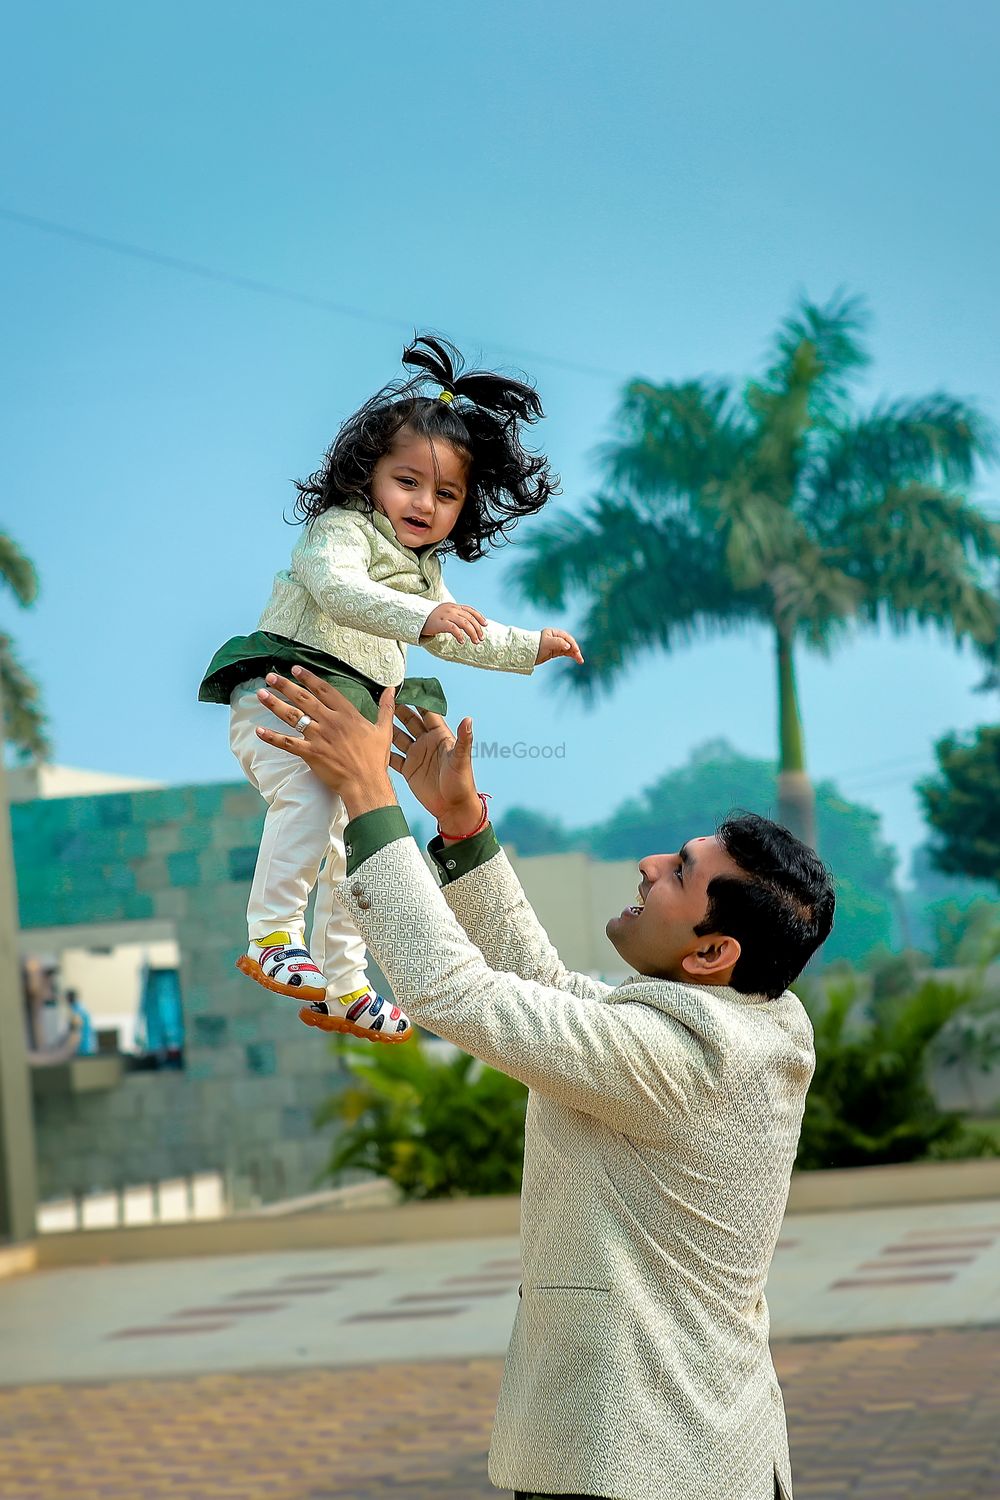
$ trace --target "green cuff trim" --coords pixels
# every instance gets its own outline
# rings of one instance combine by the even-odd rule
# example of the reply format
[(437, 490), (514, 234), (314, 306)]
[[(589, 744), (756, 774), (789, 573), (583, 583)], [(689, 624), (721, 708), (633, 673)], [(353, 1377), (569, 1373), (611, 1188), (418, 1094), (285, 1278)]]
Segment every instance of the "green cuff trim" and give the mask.
[(440, 835), (436, 836), (428, 846), (428, 850), (440, 873), (442, 884), (446, 884), (457, 879), (484, 864), (501, 850), (491, 824), (487, 823), (486, 827), (476, 835), (452, 844), (446, 844)]
[(347, 857), (347, 875), (351, 876), (370, 857), (391, 842), (411, 836), (404, 813), (398, 804), (371, 810), (348, 823), (345, 833), (345, 850)]

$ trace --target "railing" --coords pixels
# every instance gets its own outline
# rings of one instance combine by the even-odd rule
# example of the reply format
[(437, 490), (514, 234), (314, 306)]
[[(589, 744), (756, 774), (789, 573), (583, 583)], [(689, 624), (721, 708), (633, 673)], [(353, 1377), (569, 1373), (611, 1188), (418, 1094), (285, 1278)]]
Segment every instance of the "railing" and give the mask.
[(37, 1232), (47, 1234), (147, 1225), (216, 1220), (240, 1214), (263, 1218), (295, 1216), (318, 1212), (361, 1210), (395, 1206), (401, 1197), (396, 1186), (384, 1179), (372, 1178), (263, 1205), (247, 1200), (246, 1182), (236, 1178), (228, 1183), (224, 1174), (207, 1172), (163, 1181), (48, 1200), (37, 1208)]
[(229, 1210), (225, 1179), (221, 1173), (205, 1173), (143, 1184), (136, 1184), (49, 1200), (38, 1205), (36, 1222), (39, 1234), (216, 1219), (225, 1217)]

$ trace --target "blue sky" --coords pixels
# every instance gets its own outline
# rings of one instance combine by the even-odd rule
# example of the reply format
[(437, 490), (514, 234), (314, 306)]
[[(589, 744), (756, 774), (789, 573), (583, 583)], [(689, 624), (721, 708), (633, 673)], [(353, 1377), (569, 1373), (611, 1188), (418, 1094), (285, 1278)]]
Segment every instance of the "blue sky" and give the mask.
[[(225, 636), (251, 629), (295, 537), (281, 516), (294, 497), (288, 480), (315, 467), (343, 415), (396, 371), (401, 341), (414, 326), (445, 330), (475, 359), (529, 371), (550, 414), (538, 434), (564, 478), (563, 507), (580, 506), (595, 485), (594, 457), (623, 379), (751, 372), (799, 289), (821, 300), (842, 285), (870, 299), (875, 360), (866, 396), (951, 389), (1000, 416), (1000, 306), (996, 294), (998, 93), (994, 76), (1000, 13), (992, 2), (685, 3), (440, 5), (276, 3), (42, 3), (7, 17), (0, 109), (0, 208), (67, 227), (61, 236), (0, 216), (5, 315), (2, 361), (2, 523), (39, 564), (44, 595), (29, 615), (0, 600), (0, 617), (45, 685), (60, 762), (176, 781), (232, 778), (224, 712), (194, 702), (202, 667)], [(587, 823), (719, 734), (751, 754), (773, 751), (775, 710), (769, 642), (756, 636), (646, 658), (595, 712), (554, 691), (561, 664), (525, 680), (455, 667), (440, 670), (455, 709), (474, 713), (480, 738), (567, 746), (560, 761), (494, 763), (482, 778), (499, 808), (517, 802)], [(907, 850), (923, 836), (911, 782), (931, 766), (934, 737), (996, 717), (996, 703), (972, 693), (977, 666), (933, 637), (861, 637), (828, 661), (800, 664), (810, 765), (883, 811), (887, 836)], [(449, 563), (451, 591), (495, 617), (529, 625), (575, 623), (526, 608), (510, 595), (504, 554), (472, 566)], [(218, 270), (218, 281), (93, 244), (73, 230)], [(225, 276), (282, 287), (303, 301), (250, 290)], [(984, 476), (981, 498), (996, 506), (997, 473)], [(437, 671), (431, 657), (414, 650), (410, 670)]]

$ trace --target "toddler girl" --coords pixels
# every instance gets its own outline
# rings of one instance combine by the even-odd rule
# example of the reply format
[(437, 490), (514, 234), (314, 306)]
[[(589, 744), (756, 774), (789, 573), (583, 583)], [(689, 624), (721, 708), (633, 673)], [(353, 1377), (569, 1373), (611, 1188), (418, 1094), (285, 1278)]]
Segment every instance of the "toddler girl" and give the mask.
[[(443, 714), (447, 706), (438, 680), (404, 677), (407, 644), (421, 644), (441, 659), (528, 675), (537, 664), (563, 656), (583, 661), (574, 637), (559, 629), (529, 631), (494, 623), (473, 607), (457, 603), (442, 582), (441, 558), (451, 551), (468, 562), (479, 558), (522, 517), (540, 509), (557, 488), (546, 459), (522, 445), (522, 427), (543, 415), (536, 392), (521, 382), (482, 370), (465, 372), (457, 349), (441, 340), (423, 335), (404, 351), (403, 364), (420, 373), (383, 388), (343, 425), (319, 471), (298, 486), (297, 513), (307, 524), (253, 634), (231, 639), (216, 653), (200, 686), (200, 700), (231, 704), (230, 744), (246, 775), (268, 804), (248, 907), (248, 946), (237, 967), (265, 988), (304, 1004), (303, 1019), (325, 1031), (347, 1032), (378, 1042), (402, 1042), (412, 1033), (408, 1018), (368, 987), (365, 944), (333, 893), (346, 871), (344, 806), (301, 761), (259, 739), (255, 729), (274, 720), (257, 696), (267, 674), (300, 663), (329, 681), (374, 722), (382, 689), (395, 685), (397, 701)], [(305, 906), (317, 888), (310, 948), (304, 945)], [(426, 395), (428, 380), (440, 390)]]

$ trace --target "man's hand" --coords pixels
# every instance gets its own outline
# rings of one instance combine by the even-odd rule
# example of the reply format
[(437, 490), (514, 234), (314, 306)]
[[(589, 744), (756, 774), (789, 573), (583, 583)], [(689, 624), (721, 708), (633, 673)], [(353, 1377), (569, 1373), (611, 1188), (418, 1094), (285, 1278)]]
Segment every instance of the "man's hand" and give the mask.
[(486, 618), (473, 607), (451, 602), (447, 602), (434, 607), (424, 623), (420, 636), (421, 640), (440, 634), (450, 634), (460, 642), (480, 643), (484, 637)]
[(575, 638), (566, 631), (556, 628), (544, 628), (541, 632), (541, 637), (535, 664), (540, 664), (553, 659), (568, 657), (583, 665), (584, 659)]
[(311, 721), (296, 735), (258, 727), (257, 734), (262, 740), (301, 758), (325, 785), (342, 797), (350, 819), (373, 809), (397, 803), (388, 772), (393, 720), (394, 690), (388, 687), (381, 696), (377, 724), (372, 724), (337, 690), (304, 668), (293, 666), (294, 681), (273, 673), (267, 676), (268, 689), (260, 689), (259, 699), (282, 721), (294, 729), (304, 714)]
[(436, 820), (444, 836), (463, 836), (473, 831), (482, 819), (483, 806), (476, 788), (471, 757), (473, 739), (472, 720), (462, 719), (456, 737), (441, 716), (400, 705), (395, 716), (403, 728), (395, 728), (391, 737), (395, 750), (389, 758), (392, 768), (402, 773), (416, 798)]

